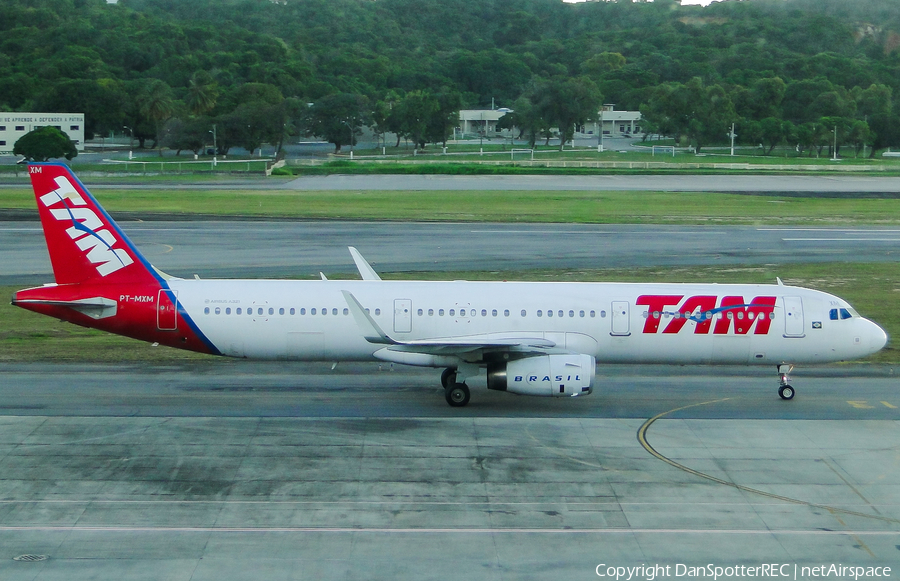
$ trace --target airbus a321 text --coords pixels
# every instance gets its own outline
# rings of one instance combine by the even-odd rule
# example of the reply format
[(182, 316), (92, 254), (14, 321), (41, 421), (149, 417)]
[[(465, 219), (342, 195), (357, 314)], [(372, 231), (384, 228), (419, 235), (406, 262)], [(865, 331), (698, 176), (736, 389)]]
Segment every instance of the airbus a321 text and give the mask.
[(844, 299), (823, 292), (781, 284), (769, 285), (383, 281), (355, 249), (350, 250), (363, 280), (207, 280), (174, 278), (152, 267), (65, 164), (30, 164), (29, 170), (56, 282), (16, 292), (12, 302), (16, 306), (81, 325), (163, 345), (228, 357), (336, 362), (373, 360), (444, 369), (441, 379), (450, 406), (465, 406), (471, 397), (466, 381), (486, 369), (488, 389), (535, 396), (580, 396), (593, 392), (596, 363), (729, 364), (770, 364), (779, 371), (779, 396), (790, 400), (795, 393), (787, 375), (794, 364), (823, 363), (860, 358), (880, 350), (888, 341), (880, 326), (858, 315)]

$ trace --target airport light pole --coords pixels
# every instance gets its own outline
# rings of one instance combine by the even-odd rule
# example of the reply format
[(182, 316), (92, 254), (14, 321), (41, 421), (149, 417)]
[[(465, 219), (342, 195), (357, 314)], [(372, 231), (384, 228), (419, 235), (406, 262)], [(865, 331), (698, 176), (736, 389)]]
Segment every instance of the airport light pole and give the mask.
[(344, 120), (340, 121), (347, 126), (349, 130), (349, 148), (350, 146), (349, 156), (352, 161), (353, 158), (353, 132), (354, 134), (353, 128), (350, 123)]
[(599, 122), (599, 135), (598, 152), (604, 152), (603, 138), (604, 140), (603, 125), (603, 110), (601, 107)]
[(212, 133), (214, 142), (213, 152), (213, 167), (217, 166), (217, 127), (215, 123), (212, 126), (213, 129), (208, 133)]
[(129, 159), (133, 159), (133, 152), (132, 154), (133, 146), (133, 140), (134, 138), (133, 133), (133, 129), (132, 128), (127, 126), (123, 126), (123, 128), (128, 130), (129, 132), (130, 139), (129, 140)]
[(834, 161), (838, 161), (837, 154), (837, 128), (836, 124), (833, 131), (834, 135), (833, 154), (832, 160)]

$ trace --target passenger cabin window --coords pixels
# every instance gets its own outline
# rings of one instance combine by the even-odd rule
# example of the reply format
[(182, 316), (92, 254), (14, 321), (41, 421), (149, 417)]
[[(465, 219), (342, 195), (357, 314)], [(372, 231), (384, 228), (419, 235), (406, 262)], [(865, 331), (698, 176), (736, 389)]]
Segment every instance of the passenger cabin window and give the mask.
[(257, 314), (259, 315), (263, 315), (263, 308), (258, 308)]
[(210, 309), (209, 307), (205, 307), (204, 310), (204, 314), (208, 314), (210, 313)]
[(231, 313), (231, 308), (226, 308), (225, 310), (225, 314), (228, 315), (232, 314)]
[(242, 313), (242, 308), (236, 308), (236, 311), (235, 311), (237, 315), (241, 315)]

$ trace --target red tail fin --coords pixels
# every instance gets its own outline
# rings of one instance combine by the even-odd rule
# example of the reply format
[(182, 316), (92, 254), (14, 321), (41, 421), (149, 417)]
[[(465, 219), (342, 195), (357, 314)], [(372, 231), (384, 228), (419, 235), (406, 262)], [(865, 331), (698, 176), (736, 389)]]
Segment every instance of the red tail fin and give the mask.
[(65, 164), (29, 164), (29, 170), (55, 278), (58, 284), (73, 284), (91, 281), (109, 283), (150, 283), (160, 280), (149, 264)]

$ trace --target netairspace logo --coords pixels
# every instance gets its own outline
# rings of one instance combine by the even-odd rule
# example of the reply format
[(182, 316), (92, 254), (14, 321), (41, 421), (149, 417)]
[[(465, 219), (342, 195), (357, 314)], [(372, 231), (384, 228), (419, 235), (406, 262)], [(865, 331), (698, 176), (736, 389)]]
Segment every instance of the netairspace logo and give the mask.
[(830, 564), (803, 566), (795, 564), (762, 564), (755, 566), (736, 565), (732, 566), (720, 566), (713, 564), (702, 566), (691, 566), (682, 564), (670, 565), (609, 566), (602, 562), (595, 568), (596, 576), (621, 581), (641, 580), (648, 581), (666, 578), (703, 578), (715, 581), (720, 578), (735, 578), (754, 577), (791, 579), (795, 581), (800, 578), (821, 578), (846, 579), (891, 578), (891, 567), (863, 566), (846, 566), (842, 564)]

